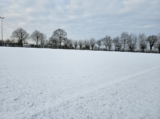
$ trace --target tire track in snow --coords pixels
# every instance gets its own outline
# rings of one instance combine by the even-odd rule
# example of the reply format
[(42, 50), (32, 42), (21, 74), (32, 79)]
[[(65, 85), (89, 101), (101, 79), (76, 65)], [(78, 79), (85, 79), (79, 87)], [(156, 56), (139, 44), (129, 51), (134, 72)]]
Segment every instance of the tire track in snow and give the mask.
[(135, 73), (132, 75), (126, 76), (121, 78), (117, 78), (117, 79), (113, 81), (108, 83), (109, 82), (101, 84), (96, 86), (90, 87), (92, 88), (87, 88), (88, 90), (83, 89), (85, 90), (80, 92), (82, 93), (77, 93), (72, 96), (68, 97), (70, 98), (65, 98), (66, 102), (67, 101), (71, 99), (75, 99), (74, 98), (82, 96), (87, 94), (96, 90), (98, 90), (102, 88), (104, 88), (109, 85), (116, 84), (114, 83), (119, 83), (128, 79), (133, 78), (137, 76), (141, 75), (150, 71), (152, 71), (156, 69), (160, 68), (160, 66), (156, 67), (149, 69), (136, 73)]
[[(32, 115), (31, 117), (35, 116), (33, 115), (37, 115), (37, 116), (41, 114), (45, 111), (45, 113), (47, 109), (48, 111), (46, 112), (51, 112), (52, 109), (52, 111), (58, 109), (58, 107), (60, 107), (68, 104), (69, 103), (73, 102), (75, 100), (79, 97), (82, 97), (82, 99), (84, 95), (88, 95), (87, 94), (97, 90), (99, 90), (106, 87), (106, 86), (116, 84), (114, 83), (119, 83), (131, 78), (133, 78), (146, 73), (152, 71), (156, 70), (156, 69), (160, 68), (160, 66), (158, 66), (156, 67), (144, 70), (140, 72), (135, 73), (131, 75), (130, 75), (120, 78), (115, 79), (114, 81), (101, 84), (94, 86), (93, 86), (90, 88), (87, 87), (86, 89), (84, 85), (82, 88), (85, 88), (79, 91), (74, 93), (72, 96), (68, 96), (68, 94), (64, 93), (63, 94), (62, 96), (61, 94), (61, 97), (60, 97), (61, 99), (57, 101), (56, 100), (55, 105), (51, 105), (54, 107), (44, 108), (42, 109), (44, 110), (37, 112), (38, 113)], [(71, 88), (70, 90), (66, 90), (68, 91), (72, 90)], [(63, 98), (61, 98), (62, 97), (64, 98), (62, 99)]]

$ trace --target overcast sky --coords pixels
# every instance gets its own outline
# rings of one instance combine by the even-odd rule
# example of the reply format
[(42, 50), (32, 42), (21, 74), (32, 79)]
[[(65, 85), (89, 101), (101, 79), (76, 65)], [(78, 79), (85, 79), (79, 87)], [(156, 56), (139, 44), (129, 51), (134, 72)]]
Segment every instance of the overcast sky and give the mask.
[(145, 33), (147, 36), (152, 34), (157, 35), (160, 31), (160, 0), (0, 0), (0, 16), (5, 17), (3, 27), (4, 25), (4, 39), (9, 38), (15, 29), (21, 27), (27, 31), (30, 35), (34, 30), (38, 30), (43, 33), (47, 35), (47, 39), (52, 35), (53, 31), (59, 28), (63, 29), (67, 32), (68, 38), (75, 40), (84, 39), (90, 39), (91, 37), (99, 39), (108, 35), (113, 38), (119, 35), (124, 31), (137, 34), (141, 33)]

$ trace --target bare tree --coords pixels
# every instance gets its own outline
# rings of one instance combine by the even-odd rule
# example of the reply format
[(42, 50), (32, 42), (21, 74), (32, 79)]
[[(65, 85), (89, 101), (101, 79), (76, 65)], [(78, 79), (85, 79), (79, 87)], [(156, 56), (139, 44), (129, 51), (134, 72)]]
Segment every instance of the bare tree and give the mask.
[(127, 43), (128, 47), (131, 52), (135, 50), (134, 49), (136, 48), (137, 39), (137, 36), (133, 34), (130, 34), (128, 38)]
[(160, 54), (160, 32), (157, 36), (157, 42), (155, 46), (159, 51)]
[(110, 52), (112, 44), (112, 40), (110, 36), (105, 36), (107, 37), (103, 38), (103, 44), (105, 45), (106, 49), (108, 49)]
[(96, 42), (94, 38), (91, 38), (90, 41), (90, 45), (93, 51), (94, 45), (95, 47)]
[(121, 39), (123, 46), (123, 50), (127, 49), (126, 48), (127, 41), (129, 36), (128, 32), (123, 32), (121, 35)]
[(90, 44), (89, 40), (84, 40), (84, 48), (86, 49), (90, 49)]
[(16, 39), (8, 39), (10, 38), (6, 39), (4, 42), (4, 45), (8, 45), (13, 47), (16, 43), (17, 44), (15, 40)]
[(48, 48), (55, 48), (55, 47), (52, 40), (49, 38), (49, 41), (46, 42)]
[(160, 42), (159, 40), (155, 46), (158, 50), (160, 54)]
[(73, 45), (75, 49), (77, 49), (78, 43), (78, 41), (76, 39), (74, 42), (73, 40)]
[(41, 47), (43, 47), (44, 49), (45, 42), (47, 38), (45, 34), (41, 33), (41, 36), (42, 38), (40, 42), (41, 43)]
[(11, 40), (8, 38), (3, 41), (6, 43), (11, 43)]
[(81, 40), (79, 40), (78, 45), (79, 43), (79, 48), (82, 49), (83, 45), (83, 41)]
[(31, 34), (30, 38), (31, 36), (32, 40), (33, 40), (36, 42), (37, 48), (39, 43), (40, 43), (42, 47), (43, 45), (44, 47), (44, 40), (46, 39), (46, 35), (42, 33), (37, 30), (36, 30)]
[(67, 49), (68, 49), (69, 39), (66, 39), (64, 42), (64, 48)]
[(146, 38), (145, 34), (139, 34), (139, 38), (138, 36), (139, 40), (139, 46), (142, 51), (143, 53), (146, 48), (147, 46)]
[(23, 46), (23, 42), (27, 39), (29, 35), (25, 30), (21, 28), (18, 28), (12, 32), (12, 37), (17, 39), (20, 46), (22, 47)]
[(73, 42), (70, 38), (69, 41), (68, 45), (70, 49), (73, 49)]
[(11, 42), (12, 43), (10, 39), (8, 38), (4, 40), (4, 44), (7, 46), (10, 46)]
[(67, 38), (67, 34), (65, 30), (62, 29), (58, 29), (54, 31), (52, 36), (51, 37), (58, 39), (60, 46), (61, 49), (62, 42), (66, 40)]
[(49, 45), (50, 43), (52, 48), (57, 48), (58, 46), (58, 40), (56, 38), (50, 37), (49, 40)]
[(122, 41), (121, 43), (120, 37), (117, 37), (113, 39), (113, 42), (116, 50), (120, 51), (122, 46)]
[(148, 44), (149, 42), (150, 49), (151, 51), (153, 47), (157, 41), (157, 36), (153, 35), (151, 37), (150, 35), (147, 39)]
[(73, 45), (72, 43), (73, 43), (71, 39), (66, 39), (64, 42), (64, 48), (69, 49), (70, 49), (74, 46)]
[(103, 41), (99, 40), (96, 42), (98, 46), (98, 50), (100, 50), (101, 42)]

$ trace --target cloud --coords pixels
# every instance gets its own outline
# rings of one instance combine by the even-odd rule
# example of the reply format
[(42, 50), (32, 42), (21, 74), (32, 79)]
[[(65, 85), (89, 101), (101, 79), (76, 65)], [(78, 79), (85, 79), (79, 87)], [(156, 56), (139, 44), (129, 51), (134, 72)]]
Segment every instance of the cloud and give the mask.
[(157, 34), (160, 30), (160, 0), (154, 0), (153, 1), (147, 0), (120, 0), (122, 1), (116, 0), (89, 0), (85, 1), (79, 0), (53, 0), (55, 1), (47, 0), (29, 0), (25, 1), (19, 0), (2, 0), (0, 7), (0, 15), (5, 17), (4, 22), (4, 38), (10, 37), (14, 29), (20, 27), (24, 28), (30, 35), (34, 30), (38, 30), (46, 34), (48, 38), (52, 35), (53, 31), (59, 28), (63, 28), (68, 34), (69, 38), (77, 40), (82, 39), (88, 39), (92, 37), (99, 39), (109, 34), (112, 38), (120, 35), (123, 31), (127, 31), (131, 33), (144, 33), (147, 35)]

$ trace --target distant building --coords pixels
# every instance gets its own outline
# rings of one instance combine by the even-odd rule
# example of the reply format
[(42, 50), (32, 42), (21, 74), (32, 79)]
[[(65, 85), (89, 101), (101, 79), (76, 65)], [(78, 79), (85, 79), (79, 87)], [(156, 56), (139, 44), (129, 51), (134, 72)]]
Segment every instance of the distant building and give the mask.
[(31, 47), (31, 45), (29, 44), (23, 44), (23, 47)]

